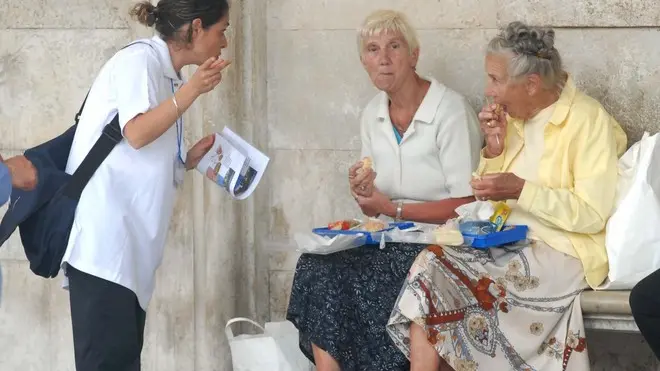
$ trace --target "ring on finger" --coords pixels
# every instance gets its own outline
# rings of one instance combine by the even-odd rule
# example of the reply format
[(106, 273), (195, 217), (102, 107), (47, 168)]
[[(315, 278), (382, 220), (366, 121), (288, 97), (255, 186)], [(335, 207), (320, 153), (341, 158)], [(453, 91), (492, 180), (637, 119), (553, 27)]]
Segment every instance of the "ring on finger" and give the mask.
[(366, 186), (362, 186), (361, 185), (360, 190), (365, 191), (366, 190)]
[(487, 126), (491, 128), (495, 126), (494, 125), (493, 121), (489, 121), (487, 124)]

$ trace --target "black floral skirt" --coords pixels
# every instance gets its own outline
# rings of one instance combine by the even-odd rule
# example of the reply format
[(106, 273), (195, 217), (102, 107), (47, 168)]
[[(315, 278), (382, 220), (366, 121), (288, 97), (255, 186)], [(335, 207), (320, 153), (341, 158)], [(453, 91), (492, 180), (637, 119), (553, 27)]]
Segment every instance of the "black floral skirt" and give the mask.
[(411, 367), (406, 357), (395, 345), (386, 331), (386, 326), (397, 298), (413, 261), (427, 245), (388, 243), (384, 249), (370, 245), (328, 255), (302, 254), (297, 264), (288, 310), (287, 317), (299, 330), (301, 351), (313, 362), (312, 343), (329, 353), (339, 364), (343, 371), (360, 371), (375, 370), (384, 371), (407, 370)]

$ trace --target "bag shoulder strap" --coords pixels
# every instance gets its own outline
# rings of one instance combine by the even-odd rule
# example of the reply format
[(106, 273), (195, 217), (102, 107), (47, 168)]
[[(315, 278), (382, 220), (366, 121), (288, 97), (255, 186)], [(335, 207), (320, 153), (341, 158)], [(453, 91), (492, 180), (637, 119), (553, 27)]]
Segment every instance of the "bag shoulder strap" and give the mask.
[(112, 150), (123, 138), (119, 124), (119, 115), (117, 114), (110, 123), (105, 126), (100, 137), (95, 143), (80, 165), (76, 170), (63, 190), (63, 194), (71, 199), (78, 200), (83, 190), (95, 172), (104, 160), (105, 160)]
[[(75, 200), (79, 200), (83, 190), (100, 165), (105, 160), (112, 150), (119, 142), (123, 140), (123, 137), (119, 123), (119, 114), (117, 113), (111, 121), (103, 128), (102, 133), (73, 175), (63, 190), (63, 195)], [(89, 90), (78, 112), (75, 117), (75, 125), (77, 126), (89, 95)], [(145, 44), (153, 48), (151, 44), (141, 41), (137, 41), (123, 47), (120, 50), (136, 44)]]

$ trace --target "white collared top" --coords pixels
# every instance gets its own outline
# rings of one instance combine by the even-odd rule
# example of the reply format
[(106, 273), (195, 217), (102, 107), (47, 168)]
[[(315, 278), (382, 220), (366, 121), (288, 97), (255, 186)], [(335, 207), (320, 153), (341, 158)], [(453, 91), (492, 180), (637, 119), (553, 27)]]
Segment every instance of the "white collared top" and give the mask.
[[(98, 169), (81, 195), (63, 264), (68, 263), (79, 270), (126, 287), (135, 292), (142, 308), (146, 310), (154, 289), (155, 271), (162, 261), (163, 251), (175, 200), (174, 162), (177, 157), (177, 140), (176, 127), (174, 124), (167, 132), (150, 144), (136, 151), (124, 140), (117, 145)], [(78, 125), (67, 164), (67, 174), (75, 171), (101, 134), (103, 127), (111, 121), (118, 111), (121, 130), (132, 118), (153, 108), (173, 96), (173, 85), (176, 90), (183, 82), (174, 69), (167, 45), (160, 37), (156, 36), (120, 50), (103, 66), (92, 87)]]
[(398, 145), (389, 113), (389, 98), (385, 92), (381, 92), (369, 102), (362, 114), (361, 123), (362, 157), (371, 156), (377, 176), (375, 182), (376, 187), (392, 199), (407, 202), (423, 202), (470, 196), (472, 192), (470, 181), (474, 170), (478, 166), (482, 144), (482, 137), (477, 115), (464, 97), (432, 78), (426, 78), (431, 84), (408, 129)]

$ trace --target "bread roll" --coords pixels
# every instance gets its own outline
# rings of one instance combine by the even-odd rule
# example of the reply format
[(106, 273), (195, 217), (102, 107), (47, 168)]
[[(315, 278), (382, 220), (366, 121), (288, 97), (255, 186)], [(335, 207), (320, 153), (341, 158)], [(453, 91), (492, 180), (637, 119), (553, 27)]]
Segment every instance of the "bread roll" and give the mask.
[(384, 230), (387, 226), (383, 221), (376, 219), (370, 219), (370, 220), (363, 224), (360, 230), (362, 230), (370, 232), (376, 232)]
[(366, 170), (372, 168), (373, 163), (371, 158), (370, 157), (366, 157), (362, 159), (363, 164), (362, 168)]
[(371, 169), (373, 164), (372, 161), (373, 160), (369, 157), (366, 157), (361, 160), (363, 166), (357, 170), (358, 175), (359, 174), (368, 169)]
[(439, 226), (433, 230), (433, 234), (435, 238), (435, 243), (439, 245), (458, 246), (462, 245), (464, 243), (464, 239), (462, 234), (454, 223), (447, 223)]

